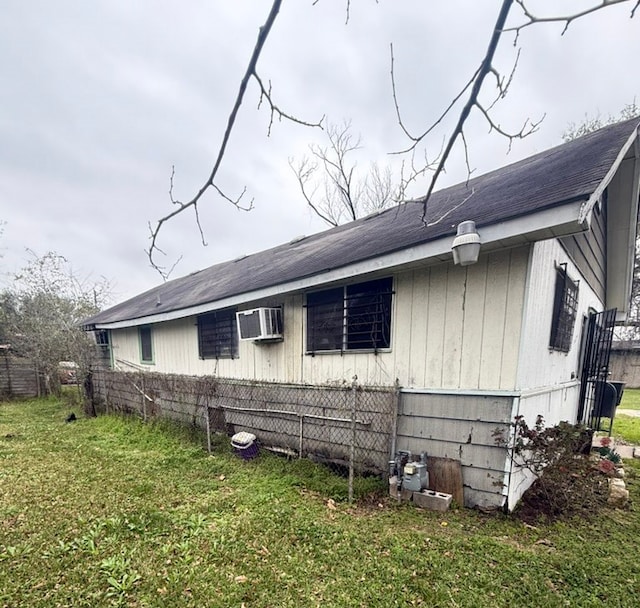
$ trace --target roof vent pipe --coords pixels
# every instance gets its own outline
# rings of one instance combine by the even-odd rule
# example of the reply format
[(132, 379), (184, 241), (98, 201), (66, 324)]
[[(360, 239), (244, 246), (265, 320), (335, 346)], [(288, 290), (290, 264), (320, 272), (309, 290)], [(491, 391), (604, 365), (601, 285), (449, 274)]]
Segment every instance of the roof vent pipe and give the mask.
[(463, 266), (471, 265), (477, 262), (480, 250), (481, 242), (480, 237), (476, 230), (476, 223), (470, 220), (461, 222), (457, 227), (457, 234), (452, 243), (452, 248), (454, 263)]

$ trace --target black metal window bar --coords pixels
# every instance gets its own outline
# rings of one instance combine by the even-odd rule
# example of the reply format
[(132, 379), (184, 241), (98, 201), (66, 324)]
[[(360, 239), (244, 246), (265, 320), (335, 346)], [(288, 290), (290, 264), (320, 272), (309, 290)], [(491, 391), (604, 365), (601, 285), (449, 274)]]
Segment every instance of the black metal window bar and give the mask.
[(391, 344), (391, 327), (392, 279), (390, 277), (307, 294), (307, 351), (311, 353), (319, 351), (355, 351), (387, 349)]
[(238, 337), (235, 313), (235, 310), (225, 310), (201, 315), (197, 317), (198, 337), (199, 357), (202, 359), (210, 359), (233, 358), (238, 357)]
[(575, 282), (570, 279), (567, 272), (567, 263), (562, 263), (556, 269), (556, 277), (554, 303), (549, 347), (552, 349), (567, 352), (570, 350), (577, 310), (578, 296), (578, 282)]

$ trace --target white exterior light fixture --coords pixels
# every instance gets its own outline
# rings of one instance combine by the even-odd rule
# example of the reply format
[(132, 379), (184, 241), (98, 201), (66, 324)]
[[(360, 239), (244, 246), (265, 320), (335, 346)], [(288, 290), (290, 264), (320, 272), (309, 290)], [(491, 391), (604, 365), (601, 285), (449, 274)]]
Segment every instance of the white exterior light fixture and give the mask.
[(480, 237), (476, 230), (475, 221), (462, 221), (457, 227), (457, 234), (452, 243), (452, 248), (454, 263), (464, 266), (476, 263), (478, 259), (481, 244)]

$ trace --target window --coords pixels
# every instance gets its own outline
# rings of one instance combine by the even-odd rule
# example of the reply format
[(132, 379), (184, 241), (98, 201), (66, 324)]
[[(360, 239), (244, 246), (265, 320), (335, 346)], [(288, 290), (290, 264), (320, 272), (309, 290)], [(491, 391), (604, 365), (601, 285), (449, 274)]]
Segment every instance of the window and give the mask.
[(112, 356), (110, 340), (110, 334), (109, 330), (96, 330), (94, 333), (95, 340), (97, 345), (98, 352), (103, 362), (107, 363), (112, 366)]
[(198, 337), (199, 357), (202, 359), (234, 358), (238, 356), (238, 339), (236, 322), (234, 310), (225, 310), (198, 316), (197, 322), (198, 330)]
[(109, 330), (97, 330), (94, 332), (96, 344), (103, 349), (108, 349), (110, 344), (109, 335)]
[(141, 361), (143, 363), (153, 363), (152, 331), (150, 326), (139, 327), (139, 338)]
[(390, 347), (391, 306), (392, 296), (392, 278), (385, 278), (307, 294), (307, 351), (312, 353), (318, 351), (341, 351), (374, 350)]
[(567, 264), (561, 264), (556, 271), (556, 277), (555, 292), (550, 341), (550, 348), (564, 352), (569, 352), (576, 318), (578, 298), (578, 283), (571, 280), (567, 273)]

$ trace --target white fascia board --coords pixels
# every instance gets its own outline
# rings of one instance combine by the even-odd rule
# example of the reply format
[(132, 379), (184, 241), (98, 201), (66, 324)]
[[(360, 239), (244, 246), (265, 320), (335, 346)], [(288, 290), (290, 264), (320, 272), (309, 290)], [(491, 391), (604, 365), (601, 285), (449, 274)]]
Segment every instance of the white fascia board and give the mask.
[(632, 145), (638, 140), (638, 126), (636, 128), (622, 147), (613, 164), (601, 182), (591, 195), (588, 200), (584, 202), (578, 218), (581, 223), (590, 215), (594, 207), (600, 200), (605, 190), (611, 181)]
[(638, 209), (640, 197), (640, 139), (635, 139), (631, 191), (630, 195), (627, 199), (629, 203), (628, 215), (626, 219), (627, 229), (627, 251), (626, 256), (620, 264), (624, 266), (625, 280), (623, 284), (624, 292), (620, 300), (626, 303), (626, 307), (622, 310), (618, 307), (616, 318), (616, 323), (623, 323), (627, 321), (630, 310), (632, 288), (635, 265), (637, 230)]
[[(298, 292), (363, 275), (401, 269), (406, 266), (427, 265), (452, 260), (451, 246), (454, 236), (452, 235), (405, 249), (296, 280), (236, 295), (209, 303), (117, 322), (96, 324), (96, 329), (118, 329), (170, 321), (236, 306), (271, 297)], [(578, 223), (578, 216), (584, 201), (575, 201), (561, 206), (487, 226), (478, 229), (482, 244), (481, 252), (512, 247), (519, 244), (576, 233), (588, 229), (588, 223)], [(483, 218), (475, 217), (476, 224), (480, 224)]]

